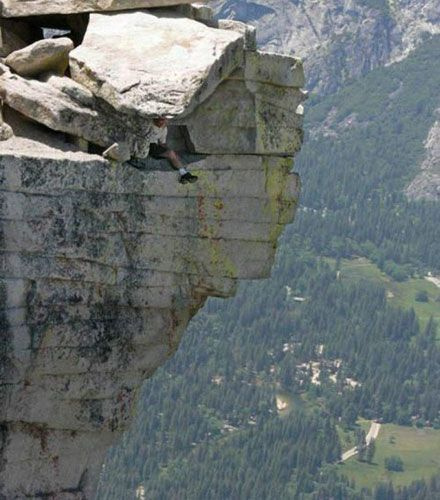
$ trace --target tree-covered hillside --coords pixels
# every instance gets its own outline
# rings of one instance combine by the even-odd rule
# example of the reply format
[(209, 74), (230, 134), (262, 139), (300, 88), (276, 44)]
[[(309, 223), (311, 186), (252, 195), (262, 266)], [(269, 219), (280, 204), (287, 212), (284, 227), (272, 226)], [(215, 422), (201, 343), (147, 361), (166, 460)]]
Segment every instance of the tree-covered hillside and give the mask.
[(351, 85), (336, 95), (321, 99), (308, 110), (306, 130), (311, 131), (298, 165), (302, 175), (304, 186), (302, 201), (303, 213), (296, 223), (296, 233), (309, 239), (317, 252), (340, 257), (354, 254), (367, 256), (396, 279), (403, 279), (416, 270), (434, 271), (440, 269), (440, 206), (434, 202), (411, 202), (406, 199), (403, 190), (416, 174), (424, 153), (423, 144), (436, 117), (436, 111), (440, 104), (440, 73), (433, 62), (438, 58), (440, 43), (437, 36), (403, 62), (374, 71), (361, 81)]
[[(440, 480), (420, 482), (399, 490), (387, 484), (363, 491), (341, 476), (342, 434), (359, 436), (358, 417), (405, 425), (440, 427), (440, 350), (436, 337), (437, 327), (433, 320), (421, 322), (412, 308), (396, 307), (382, 281), (341, 278), (341, 260), (362, 257), (379, 268), (390, 283), (440, 271), (440, 205), (433, 203), (408, 201), (402, 191), (414, 176), (424, 152), (423, 144), (440, 102), (440, 73), (433, 62), (440, 52), (440, 38), (433, 38), (406, 60), (374, 72), (335, 95), (311, 101), (307, 115), (308, 137), (296, 167), (301, 173), (304, 187), (301, 207), (296, 220), (283, 237), (273, 277), (263, 283), (245, 283), (232, 301), (211, 300), (192, 323), (176, 356), (145, 384), (134, 427), (111, 452), (102, 475), (98, 499), (158, 499), (218, 500), (310, 498), (390, 499), (439, 498)], [(439, 292), (417, 297), (440, 307)]]

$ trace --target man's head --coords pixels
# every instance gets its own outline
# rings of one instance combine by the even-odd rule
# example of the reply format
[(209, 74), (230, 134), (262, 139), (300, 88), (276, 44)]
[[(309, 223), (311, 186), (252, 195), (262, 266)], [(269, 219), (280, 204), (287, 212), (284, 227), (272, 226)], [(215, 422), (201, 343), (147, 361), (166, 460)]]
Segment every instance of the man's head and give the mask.
[(168, 123), (168, 119), (166, 117), (160, 116), (162, 117), (155, 118), (153, 121), (154, 125), (160, 128), (161, 128), (165, 127)]

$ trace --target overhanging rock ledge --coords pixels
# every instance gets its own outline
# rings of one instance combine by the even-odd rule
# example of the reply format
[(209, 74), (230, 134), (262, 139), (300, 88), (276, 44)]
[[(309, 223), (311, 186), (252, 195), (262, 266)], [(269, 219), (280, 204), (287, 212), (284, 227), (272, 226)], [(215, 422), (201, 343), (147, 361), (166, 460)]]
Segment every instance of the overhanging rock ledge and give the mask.
[[(139, 387), (176, 349), (189, 321), (209, 296), (232, 297), (239, 279), (260, 279), (270, 275), (279, 235), (294, 216), (299, 196), (299, 177), (292, 172), (293, 158), (302, 141), (302, 109), (304, 76), (300, 59), (258, 52), (252, 43), (254, 32), (241, 23), (213, 21), (207, 6), (137, 11), (148, 2), (132, 2), (133, 13), (92, 14), (84, 39), (69, 54), (70, 71), (65, 75), (50, 72), (28, 76), (0, 63), (0, 93), (4, 104), (0, 127), (0, 386), (1, 412), (0, 455), (0, 498), (93, 499), (105, 453), (130, 422)], [(162, 112), (171, 118), (169, 141), (199, 177), (197, 184), (181, 185), (167, 163), (147, 158), (152, 118)], [(123, 39), (132, 25), (140, 48), (121, 47), (109, 62), (110, 46), (98, 33), (111, 30)], [(52, 2), (4, 1), (3, 14), (26, 8), (26, 16), (41, 15), (37, 8)], [(106, 160), (96, 152), (115, 143), (124, 148), (134, 164)], [(138, 57), (161, 49), (170, 73), (153, 58)], [(13, 20), (0, 27), (22, 34), (23, 24)], [(197, 60), (181, 59), (182, 52), (201, 55), (209, 47), (216, 49)], [(125, 68), (125, 84), (111, 66)], [(9, 42), (2, 49), (5, 57), (15, 50)], [(95, 2), (101, 5), (122, 5), (118, 2)], [(25, 36), (29, 44), (39, 41)]]

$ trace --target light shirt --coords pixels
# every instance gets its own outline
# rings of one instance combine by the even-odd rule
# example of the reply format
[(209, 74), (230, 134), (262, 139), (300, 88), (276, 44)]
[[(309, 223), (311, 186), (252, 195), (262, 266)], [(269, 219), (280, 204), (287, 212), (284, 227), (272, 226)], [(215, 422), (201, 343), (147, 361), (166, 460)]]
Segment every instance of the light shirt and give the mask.
[(152, 127), (152, 133), (150, 138), (150, 142), (154, 144), (165, 144), (166, 142), (168, 130), (166, 126), (162, 127), (157, 127), (157, 126), (153, 124)]

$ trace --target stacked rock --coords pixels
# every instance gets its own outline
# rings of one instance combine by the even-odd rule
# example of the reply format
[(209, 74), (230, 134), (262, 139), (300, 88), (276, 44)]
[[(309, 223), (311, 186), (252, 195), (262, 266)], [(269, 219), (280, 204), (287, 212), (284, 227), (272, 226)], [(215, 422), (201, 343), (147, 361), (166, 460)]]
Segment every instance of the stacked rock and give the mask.
[[(0, 127), (0, 306), (0, 498), (92, 499), (106, 450), (129, 424), (141, 383), (175, 352), (186, 325), (209, 296), (233, 296), (238, 279), (255, 279), (269, 276), (279, 235), (294, 215), (299, 195), (299, 178), (291, 169), (302, 138), (303, 67), (299, 58), (257, 51), (255, 28), (230, 20), (215, 20), (209, 6), (173, 0), (1, 0), (0, 92), (6, 121)], [(170, 118), (169, 139), (199, 177), (198, 183), (183, 187), (165, 162), (148, 159), (152, 121), (160, 115)], [(142, 170), (124, 162), (134, 157)]]
[(0, 11), (1, 17), (11, 18), (16, 17), (67, 14), (78, 14), (90, 12), (102, 12), (121, 11), (133, 9), (147, 9), (171, 6), (182, 4), (190, 4), (192, 0), (34, 0), (30, 3), (26, 0), (1, 0), (0, 5)]
[[(2, 16), (25, 16), (26, 21), (19, 18), (3, 19), (1, 54), (6, 57), (0, 65), (0, 94), (5, 104), (29, 118), (57, 131), (81, 138), (108, 150), (108, 155), (122, 162), (132, 157), (145, 158), (148, 154), (152, 118), (166, 116), (187, 127), (192, 151), (198, 153), (222, 152), (241, 153), (293, 154), (300, 144), (301, 112), (298, 106), (305, 96), (298, 90), (304, 84), (301, 60), (294, 58), (256, 52), (255, 30), (241, 23), (228, 20), (214, 22), (211, 10), (203, 5), (180, 5), (171, 9), (135, 10), (106, 14), (84, 12), (155, 7), (173, 4), (172, 0), (102, 1), (91, 2), (2, 0)], [(47, 32), (46, 26), (62, 28), (74, 34), (76, 45), (68, 37), (39, 39), (27, 46), (29, 40)], [(236, 127), (243, 128), (243, 120), (247, 129), (246, 144), (236, 143), (245, 139), (242, 133), (237, 140)], [(198, 119), (207, 112), (211, 123)], [(235, 99), (224, 101), (232, 93)]]

